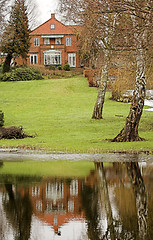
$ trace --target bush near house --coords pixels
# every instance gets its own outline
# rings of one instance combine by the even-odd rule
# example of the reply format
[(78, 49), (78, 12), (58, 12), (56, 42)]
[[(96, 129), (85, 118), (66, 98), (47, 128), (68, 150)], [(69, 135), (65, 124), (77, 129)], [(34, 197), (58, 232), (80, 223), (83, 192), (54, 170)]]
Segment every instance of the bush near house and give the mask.
[(70, 65), (69, 64), (65, 64), (63, 68), (65, 71), (70, 71)]
[(62, 70), (62, 66), (60, 65), (56, 68), (58, 68), (58, 70)]
[(38, 80), (43, 79), (41, 72), (37, 69), (29, 67), (24, 67), (26, 68), (20, 67), (15, 69), (10, 72), (4, 73), (5, 74), (0, 74), (0, 81), (23, 81)]
[(49, 65), (49, 70), (55, 70), (55, 66), (51, 65), (50, 67)]
[(39, 70), (42, 74), (42, 75), (45, 79), (49, 79), (70, 78), (78, 75), (82, 75), (83, 70), (80, 68), (71, 68), (71, 70), (69, 71), (65, 71), (64, 68), (63, 70), (61, 65), (60, 65), (56, 68), (54, 69), (56, 70), (50, 70), (48, 66), (47, 67), (43, 65), (37, 65), (39, 64), (32, 66), (30, 67), (33, 68), (34, 68)]

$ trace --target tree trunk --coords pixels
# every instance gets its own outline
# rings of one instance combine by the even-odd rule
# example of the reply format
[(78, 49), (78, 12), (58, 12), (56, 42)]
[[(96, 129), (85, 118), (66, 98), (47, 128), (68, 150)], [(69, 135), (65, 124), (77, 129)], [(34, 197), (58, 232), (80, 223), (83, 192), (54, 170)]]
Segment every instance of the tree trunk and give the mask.
[(140, 120), (143, 110), (145, 96), (146, 90), (146, 78), (145, 59), (145, 50), (141, 48), (142, 49), (137, 49), (137, 55), (136, 60), (137, 64), (136, 77), (135, 90), (133, 95), (133, 99), (131, 105), (129, 114), (126, 120), (125, 126), (121, 131), (112, 141), (113, 142), (125, 142), (140, 141), (145, 140), (138, 136), (138, 129)]
[(105, 50), (104, 60), (104, 64), (101, 74), (101, 79), (99, 88), (98, 93), (97, 99), (94, 109), (92, 117), (92, 119), (102, 119), (103, 117), (102, 118), (102, 113), (104, 101), (107, 85), (108, 75), (109, 56), (109, 50)]
[(135, 195), (137, 212), (138, 219), (139, 235), (139, 239), (147, 239), (147, 196), (146, 194), (144, 182), (142, 177), (138, 163), (126, 163), (127, 169), (128, 174), (131, 180), (131, 181)]
[(12, 54), (8, 53), (5, 60), (3, 67), (3, 73), (8, 72), (9, 72), (10, 68), (10, 66), (12, 58)]

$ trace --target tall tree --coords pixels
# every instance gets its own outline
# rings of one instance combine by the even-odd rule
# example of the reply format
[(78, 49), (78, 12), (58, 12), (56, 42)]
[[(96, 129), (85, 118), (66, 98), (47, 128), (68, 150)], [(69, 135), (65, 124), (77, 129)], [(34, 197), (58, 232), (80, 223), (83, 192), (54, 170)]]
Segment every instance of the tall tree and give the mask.
[(138, 131), (139, 123), (142, 115), (146, 90), (146, 75), (147, 55), (147, 51), (149, 47), (152, 37), (153, 30), (152, 19), (152, 13), (153, 15), (152, 6), (152, 0), (133, 0), (135, 1), (127, 0), (128, 1), (119, 0), (117, 4), (117, 9), (121, 8), (124, 12), (124, 16), (127, 15), (131, 22), (130, 30), (129, 35), (130, 42), (128, 40), (128, 44), (132, 41), (132, 47), (135, 54), (136, 67), (136, 71), (135, 88), (129, 114), (127, 118), (126, 117), (126, 122), (124, 127), (121, 131), (113, 140), (115, 142), (124, 142), (139, 141), (144, 140), (139, 136)]
[(2, 36), (1, 44), (1, 48), (3, 52), (7, 53), (6, 59), (3, 66), (3, 73), (9, 71), (12, 58), (20, 55), (25, 62), (30, 46), (30, 37), (29, 35), (30, 31), (28, 25), (27, 8), (25, 5), (25, 1), (23, 0), (15, 0), (15, 2), (12, 8), (9, 21)]

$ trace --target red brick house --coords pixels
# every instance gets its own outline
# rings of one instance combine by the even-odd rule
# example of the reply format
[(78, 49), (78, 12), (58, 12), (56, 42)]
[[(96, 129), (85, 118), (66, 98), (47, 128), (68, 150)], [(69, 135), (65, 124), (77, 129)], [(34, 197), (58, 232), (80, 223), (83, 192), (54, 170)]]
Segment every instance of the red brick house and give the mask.
[(77, 35), (78, 34), (76, 34), (79, 28), (79, 26), (75, 26), (65, 25), (57, 20), (55, 17), (55, 14), (51, 14), (51, 18), (47, 21), (35, 29), (30, 33), (31, 37), (31, 45), (27, 61), (28, 64), (38, 64), (47, 66), (51, 65), (55, 65), (56, 66), (61, 65), (63, 66), (68, 63), (71, 67), (80, 67), (80, 61), (78, 52), (79, 50)]

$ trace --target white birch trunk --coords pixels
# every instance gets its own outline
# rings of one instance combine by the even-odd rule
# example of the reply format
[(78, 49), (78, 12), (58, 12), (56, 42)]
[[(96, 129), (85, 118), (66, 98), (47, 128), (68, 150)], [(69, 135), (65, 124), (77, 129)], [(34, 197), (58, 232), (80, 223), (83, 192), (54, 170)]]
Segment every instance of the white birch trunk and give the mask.
[(108, 76), (109, 57), (109, 51), (111, 50), (105, 50), (104, 53), (105, 54), (104, 57), (104, 63), (101, 74), (101, 79), (98, 91), (98, 94), (96, 102), (93, 113), (92, 118), (95, 119), (102, 119), (102, 115), (103, 107), (105, 96), (107, 86)]
[(125, 126), (121, 131), (112, 141), (115, 142), (123, 142), (140, 141), (145, 139), (140, 138), (138, 134), (138, 129), (140, 120), (143, 110), (144, 103), (146, 91), (146, 51), (144, 46), (146, 45), (146, 39), (147, 33), (145, 29), (144, 28), (144, 32), (141, 28), (141, 24), (139, 27), (139, 22), (136, 18), (135, 16), (131, 16), (131, 18), (133, 22), (133, 32), (135, 27), (135, 30), (136, 28), (134, 35), (135, 40), (136, 56), (136, 71), (135, 88), (129, 114), (126, 120)]

